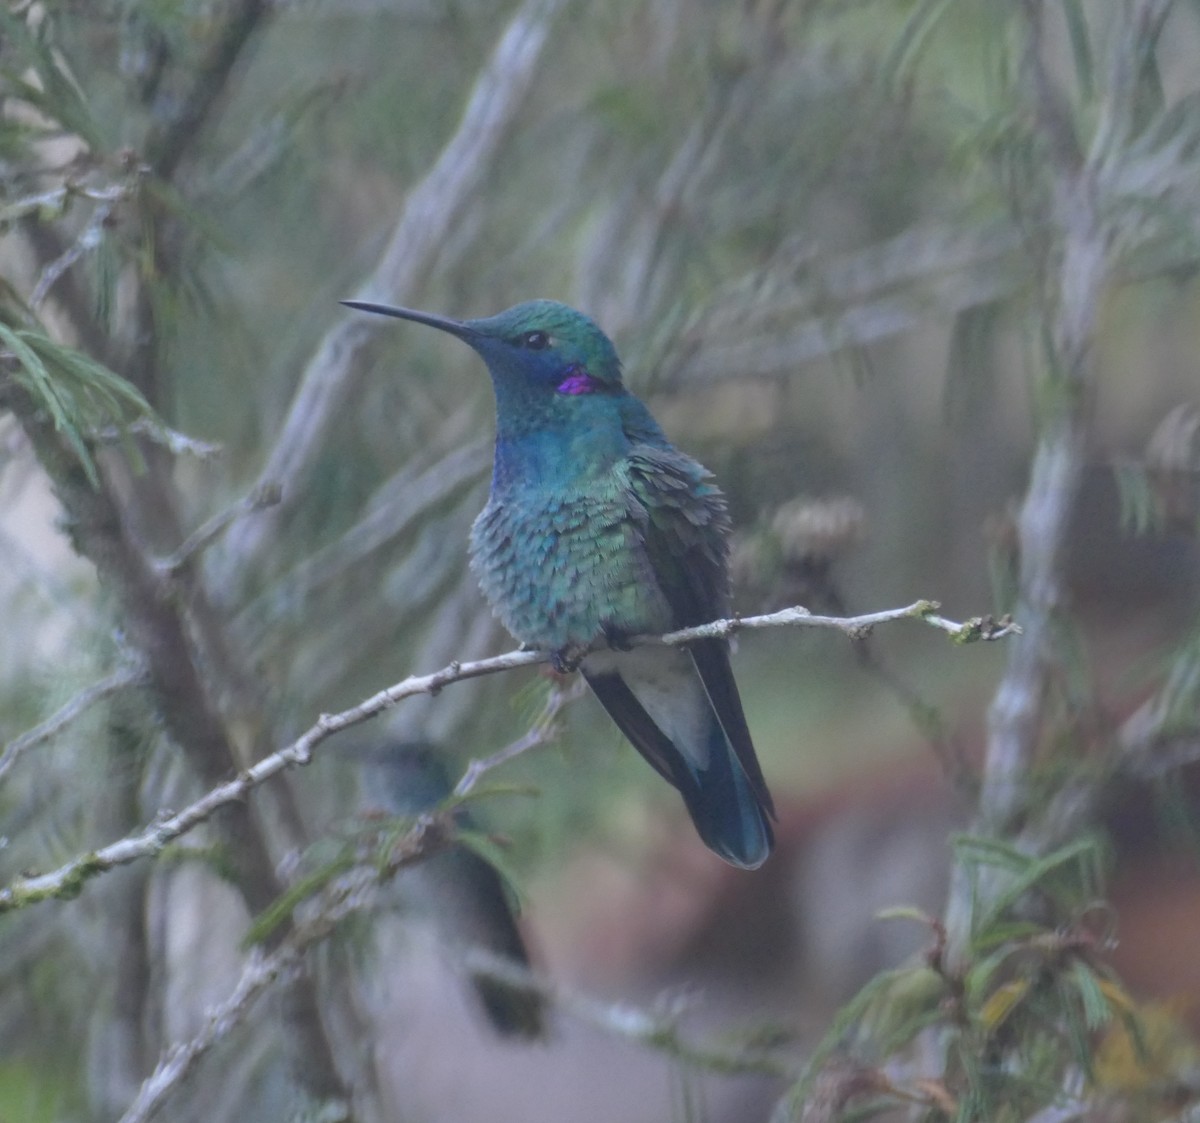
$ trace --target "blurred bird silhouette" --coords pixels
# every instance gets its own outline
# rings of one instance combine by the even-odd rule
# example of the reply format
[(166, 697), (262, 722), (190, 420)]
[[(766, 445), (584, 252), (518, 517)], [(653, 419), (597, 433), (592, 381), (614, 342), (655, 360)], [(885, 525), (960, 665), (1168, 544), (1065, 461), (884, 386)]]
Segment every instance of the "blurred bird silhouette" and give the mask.
[[(494, 867), (464, 845), (451, 845), (397, 875), (396, 882), (400, 907), (433, 919), (439, 939), (462, 954), (478, 949), (527, 969), (531, 963), (502, 880)], [(369, 810), (381, 810), (390, 815), (416, 815), (435, 808), (451, 791), (450, 779), (436, 749), (427, 743), (399, 743), (380, 746), (361, 754), (364, 803)], [(545, 1003), (539, 994), (479, 972), (471, 973), (471, 983), (489, 1023), (504, 1037), (535, 1039), (545, 1035)], [(460, 826), (470, 829), (473, 823), (462, 809), (454, 816)]]

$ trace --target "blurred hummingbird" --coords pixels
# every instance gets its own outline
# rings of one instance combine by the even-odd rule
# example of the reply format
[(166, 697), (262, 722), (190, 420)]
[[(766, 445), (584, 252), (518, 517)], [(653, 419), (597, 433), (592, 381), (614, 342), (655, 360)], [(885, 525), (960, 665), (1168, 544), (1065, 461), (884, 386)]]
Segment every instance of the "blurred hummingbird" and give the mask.
[[(471, 564), (491, 605), (508, 630), (526, 646), (551, 652), (558, 669), (578, 668), (615, 723), (655, 770), (679, 790), (702, 841), (721, 857), (740, 868), (758, 868), (771, 852), (774, 811), (749, 733), (724, 639), (705, 639), (683, 647), (627, 646), (626, 637), (667, 632), (727, 616), (730, 605), (727, 559), (730, 524), (724, 497), (706, 468), (672, 446), (643, 403), (625, 389), (616, 348), (591, 318), (558, 302), (534, 299), (487, 318), (463, 320), (369, 302), (344, 301), (349, 307), (423, 323), (462, 339), (482, 357), (491, 375), (498, 414), (490, 499), (472, 526)], [(608, 648), (588, 650), (602, 639)]]
[[(402, 902), (432, 916), (439, 937), (452, 946), (468, 951), (477, 948), (528, 969), (529, 957), (501, 878), (494, 867), (464, 845), (451, 845), (397, 875)], [(451, 783), (437, 751), (425, 742), (380, 745), (360, 755), (364, 765), (362, 786), (368, 805), (394, 815), (415, 815), (432, 809), (450, 794)], [(532, 990), (514, 986), (485, 973), (474, 973), (471, 981), (483, 1010), (495, 1030), (506, 1037), (538, 1038), (544, 1035), (545, 1012), (543, 998)], [(461, 827), (473, 826), (464, 811), (455, 816)]]

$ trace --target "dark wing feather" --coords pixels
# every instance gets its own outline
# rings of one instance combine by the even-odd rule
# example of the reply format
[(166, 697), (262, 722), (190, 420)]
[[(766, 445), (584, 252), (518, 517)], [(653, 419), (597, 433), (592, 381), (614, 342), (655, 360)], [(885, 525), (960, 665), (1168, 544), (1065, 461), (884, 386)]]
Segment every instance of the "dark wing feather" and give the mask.
[(759, 802), (771, 817), (775, 818), (775, 809), (754, 749), (740, 697), (729, 661), (728, 647), (725, 641), (713, 639), (700, 641), (690, 646), (690, 652), (714, 710)]
[(589, 686), (624, 735), (660, 775), (678, 789), (682, 783), (676, 772), (675, 762), (679, 760), (679, 751), (645, 710), (623, 678), (617, 673), (595, 674), (583, 669), (582, 673)]
[[(724, 498), (709, 473), (697, 462), (671, 448), (643, 445), (630, 450), (630, 484), (645, 513), (643, 536), (651, 566), (674, 615), (677, 628), (698, 625), (727, 614), (730, 606), (727, 560), (728, 514)], [(754, 748), (729, 661), (727, 642), (718, 638), (689, 644), (689, 650), (716, 715), (759, 801), (773, 817), (774, 809)]]

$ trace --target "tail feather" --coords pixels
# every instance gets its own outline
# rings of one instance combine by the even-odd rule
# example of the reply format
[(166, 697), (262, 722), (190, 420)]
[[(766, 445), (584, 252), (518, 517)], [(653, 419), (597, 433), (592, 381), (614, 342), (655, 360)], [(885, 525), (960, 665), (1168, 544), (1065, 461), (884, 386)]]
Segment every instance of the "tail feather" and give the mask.
[(772, 850), (774, 839), (768, 811), (731, 749), (719, 724), (713, 720), (709, 767), (697, 770), (686, 764), (678, 787), (698, 833), (707, 846), (733, 865), (754, 870), (763, 864)]
[(662, 776), (679, 790), (700, 837), (708, 847), (731, 864), (752, 870), (765, 862), (773, 845), (770, 798), (754, 760), (754, 775), (750, 775), (723, 728), (703, 686), (691, 666), (674, 685), (661, 679), (651, 686), (621, 673), (621, 662), (599, 667), (582, 668), (592, 691), (631, 743)]

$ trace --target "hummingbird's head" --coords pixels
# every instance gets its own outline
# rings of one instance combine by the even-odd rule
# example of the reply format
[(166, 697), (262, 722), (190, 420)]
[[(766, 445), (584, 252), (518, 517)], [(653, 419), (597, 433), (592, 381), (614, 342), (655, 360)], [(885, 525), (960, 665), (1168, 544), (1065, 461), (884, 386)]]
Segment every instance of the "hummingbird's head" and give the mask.
[(343, 301), (347, 306), (427, 324), (456, 336), (472, 346), (486, 362), (498, 389), (516, 391), (521, 398), (548, 395), (574, 396), (622, 389), (621, 365), (613, 344), (590, 317), (559, 302), (541, 299), (524, 302), (491, 317), (460, 321), (423, 312), (358, 301)]
[(489, 318), (467, 321), (468, 326), (477, 333), (475, 341), (468, 339), (492, 369), (499, 368), (562, 394), (578, 394), (621, 387), (621, 365), (613, 344), (590, 317), (559, 302), (541, 299), (522, 303)]

